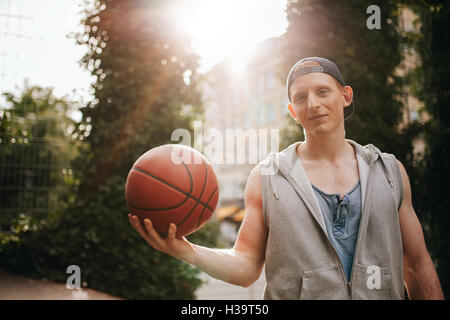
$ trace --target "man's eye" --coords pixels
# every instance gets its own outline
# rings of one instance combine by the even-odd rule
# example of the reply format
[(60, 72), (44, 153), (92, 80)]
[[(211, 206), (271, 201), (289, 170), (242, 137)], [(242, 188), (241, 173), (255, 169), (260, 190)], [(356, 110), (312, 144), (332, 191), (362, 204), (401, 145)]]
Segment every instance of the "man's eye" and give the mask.
[(319, 91), (319, 94), (323, 95), (327, 93), (328, 91), (324, 89), (323, 89)]

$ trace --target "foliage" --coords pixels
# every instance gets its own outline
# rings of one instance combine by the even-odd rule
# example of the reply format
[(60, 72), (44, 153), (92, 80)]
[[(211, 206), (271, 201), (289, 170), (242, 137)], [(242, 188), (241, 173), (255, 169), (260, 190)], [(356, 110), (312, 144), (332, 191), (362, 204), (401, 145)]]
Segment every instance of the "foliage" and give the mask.
[(35, 217), (42, 215), (56, 205), (59, 195), (65, 188), (60, 188), (64, 183), (64, 179), (70, 179), (69, 158), (74, 156), (76, 150), (74, 141), (69, 139), (70, 129), (73, 125), (73, 120), (69, 118), (69, 113), (73, 108), (73, 102), (65, 98), (54, 98), (52, 88), (43, 88), (36, 86), (31, 86), (26, 82), (22, 93), (18, 96), (8, 92), (3, 93), (7, 104), (1, 108), (0, 119), (0, 163), (1, 177), (0, 182), (1, 188), (0, 193), (1, 227), (8, 226), (12, 218), (20, 213), (26, 213)]
[(448, 235), (450, 227), (450, 199), (447, 194), (450, 189), (450, 165), (448, 159), (450, 155), (450, 116), (448, 106), (450, 102), (450, 36), (447, 31), (450, 25), (450, 10), (446, 1), (432, 0), (425, 0), (421, 1), (405, 1), (405, 4), (412, 8), (419, 18), (420, 26), (420, 33), (412, 39), (412, 46), (419, 55), (422, 62), (415, 71), (413, 81), (416, 95), (424, 104), (424, 110), (430, 116), (424, 127), (425, 150), (419, 163), (421, 170), (415, 186), (415, 206), (421, 218), (426, 221), (427, 229), (425, 234), (428, 247), (435, 263), (445, 296), (448, 298), (450, 293), (450, 239)]
[(286, 119), (287, 117), (286, 125), (281, 129), (280, 134), (280, 150), (284, 150), (286, 148), (291, 144), (297, 141), (303, 141), (304, 139), (304, 134), (303, 129), (300, 124), (297, 124), (293, 119), (290, 114), (285, 115)]

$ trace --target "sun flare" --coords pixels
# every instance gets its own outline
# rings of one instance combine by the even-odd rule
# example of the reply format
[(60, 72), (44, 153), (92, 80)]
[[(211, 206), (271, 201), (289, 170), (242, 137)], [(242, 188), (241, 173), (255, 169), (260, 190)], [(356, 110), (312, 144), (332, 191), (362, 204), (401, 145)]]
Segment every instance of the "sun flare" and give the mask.
[(202, 67), (207, 69), (220, 60), (226, 57), (230, 58), (236, 71), (242, 70), (246, 62), (251, 56), (257, 44), (270, 37), (278, 36), (285, 32), (287, 24), (285, 14), (286, 0), (268, 0), (264, 1), (252, 0), (239, 1), (235, 0), (224, 1), (220, 0), (185, 0), (178, 10), (178, 19), (192, 39), (192, 45), (200, 55)]

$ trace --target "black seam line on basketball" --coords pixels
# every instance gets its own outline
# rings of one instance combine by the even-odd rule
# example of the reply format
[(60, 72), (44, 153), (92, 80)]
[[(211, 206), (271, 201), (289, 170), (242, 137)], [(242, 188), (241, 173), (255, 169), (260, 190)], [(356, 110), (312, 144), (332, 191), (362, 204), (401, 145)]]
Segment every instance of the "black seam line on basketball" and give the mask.
[[(208, 208), (213, 212), (215, 211), (210, 209), (212, 208), (210, 208), (206, 206), (205, 205), (200, 216), (197, 223), (197, 227), (199, 226), (200, 222), (206, 208)], [(218, 187), (216, 187), (216, 188), (210, 196), (206, 203), (209, 204), (209, 202), (218, 189)]]
[(182, 205), (190, 198), (190, 194), (186, 194), (185, 192), (178, 188), (168, 183), (153, 175), (138, 168), (133, 167), (132, 170), (135, 170), (153, 178), (169, 186), (178, 191), (186, 196), (184, 200), (180, 203), (175, 206), (170, 207), (166, 208), (143, 208), (137, 207), (131, 204), (129, 204), (130, 207), (137, 210), (148, 211), (154, 211), (169, 210), (174, 209), (181, 206)]
[[(186, 197), (183, 201), (175, 206), (167, 208), (143, 208), (137, 207), (129, 203), (129, 206), (134, 209), (138, 210), (147, 211), (158, 211), (175, 209), (183, 204), (190, 198), (196, 201), (200, 201), (198, 202), (212, 211), (214, 210), (211, 208), (205, 203), (192, 196), (192, 187), (193, 189), (192, 177), (189, 171), (190, 170), (187, 170), (190, 177), (191, 181), (191, 189), (189, 193), (187, 193), (184, 191), (175, 186), (141, 169), (134, 167), (133, 166), (132, 170), (135, 170), (155, 179), (163, 183), (185, 195)], [(183, 163), (184, 166), (188, 169), (186, 165)]]
[(185, 168), (189, 176), (190, 180), (190, 186), (189, 197), (190, 197), (194, 198), (191, 196), (193, 189), (193, 184), (194, 184), (192, 175), (191, 174), (189, 169), (179, 155), (180, 154), (176, 154), (179, 159), (180, 160), (182, 164)]
[[(196, 227), (198, 228), (200, 224), (200, 222), (206, 208), (206, 206), (204, 206), (201, 214), (198, 220)], [(208, 204), (211, 199), (218, 189), (218, 187), (216, 187), (216, 188), (213, 192), (209, 198), (206, 203)], [(214, 211), (212, 210), (211, 210), (212, 212)]]
[(204, 192), (207, 183), (208, 173), (208, 167), (206, 163), (205, 164), (205, 177), (204, 182), (201, 193), (199, 197), (199, 199), (189, 213), (177, 224), (177, 228), (181, 226), (192, 214), (192, 213), (195, 209), (200, 201)]

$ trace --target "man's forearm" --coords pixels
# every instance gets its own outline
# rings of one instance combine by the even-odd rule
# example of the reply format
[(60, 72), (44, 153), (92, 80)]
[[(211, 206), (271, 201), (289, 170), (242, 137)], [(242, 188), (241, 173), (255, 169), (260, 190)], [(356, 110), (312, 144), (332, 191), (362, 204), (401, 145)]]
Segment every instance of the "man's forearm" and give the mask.
[(439, 300), (444, 299), (442, 289), (436, 272), (430, 257), (429, 256), (413, 263), (409, 263), (405, 262), (405, 280), (409, 298), (413, 300)]
[(213, 249), (196, 245), (192, 245), (193, 251), (190, 255), (183, 260), (199, 268), (209, 275), (217, 279), (233, 284), (246, 287), (255, 281), (259, 277), (262, 267), (255, 266), (253, 260), (240, 253), (237, 252), (233, 249)]

